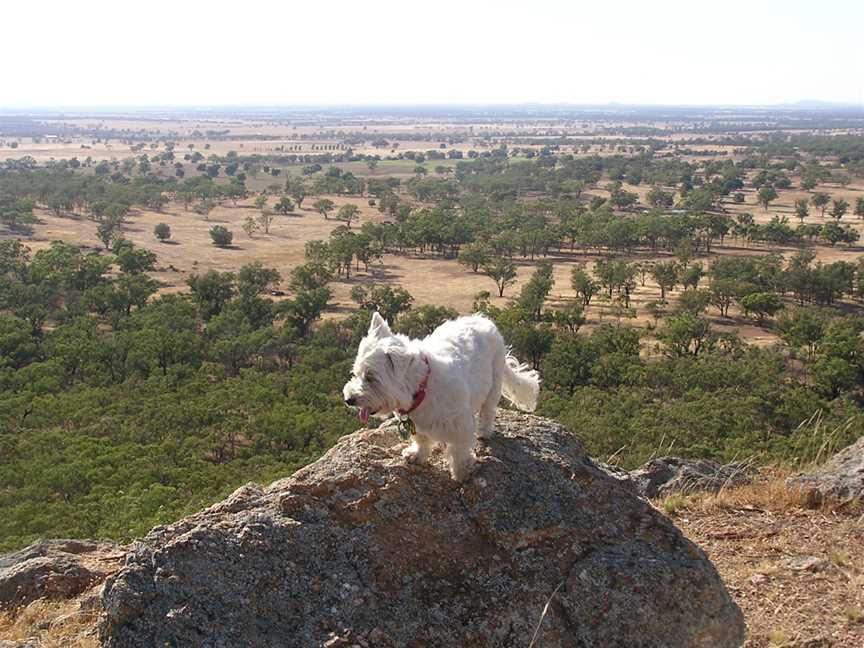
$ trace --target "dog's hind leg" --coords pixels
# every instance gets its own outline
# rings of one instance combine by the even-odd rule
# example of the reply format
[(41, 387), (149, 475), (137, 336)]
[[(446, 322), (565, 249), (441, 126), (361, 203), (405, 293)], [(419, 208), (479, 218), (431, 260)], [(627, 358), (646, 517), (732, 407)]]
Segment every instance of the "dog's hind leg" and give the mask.
[(412, 444), (402, 451), (402, 456), (410, 463), (424, 464), (428, 462), (429, 457), (433, 448), (434, 444), (430, 438), (423, 434), (417, 433), (412, 436)]
[(480, 410), (478, 423), (477, 438), (483, 439), (491, 436), (493, 432), (496, 410), (500, 400), (502, 391), (503, 367), (496, 367), (493, 371), (493, 381), (489, 392)]

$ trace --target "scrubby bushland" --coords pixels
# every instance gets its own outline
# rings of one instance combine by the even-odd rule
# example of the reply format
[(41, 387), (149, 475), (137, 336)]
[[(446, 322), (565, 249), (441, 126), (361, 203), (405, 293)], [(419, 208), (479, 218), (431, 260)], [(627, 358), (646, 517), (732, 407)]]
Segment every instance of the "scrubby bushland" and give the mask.
[[(130, 538), (213, 501), (247, 480), (266, 482), (314, 459), (355, 424), (339, 395), (370, 308), (388, 311), (399, 330), (422, 336), (454, 311), (429, 305), (411, 308), (413, 297), (391, 286), (371, 285), (351, 293), (361, 310), (344, 320), (318, 321), (330, 298), (329, 281), (344, 279), (388, 254), (416, 253), (461, 260), (467, 272), (486, 272), (513, 303), (496, 308), (480, 293), (476, 307), (495, 319), (519, 356), (543, 372), (540, 413), (560, 419), (583, 439), (591, 453), (632, 467), (659, 450), (726, 461), (753, 456), (764, 462), (806, 462), (826, 443), (839, 446), (861, 436), (862, 320), (833, 306), (864, 296), (864, 264), (816, 262), (810, 243), (854, 244), (858, 231), (834, 221), (793, 227), (782, 217), (759, 224), (748, 214), (724, 214), (722, 202), (749, 182), (754, 188), (773, 185), (783, 197), (790, 169), (758, 160), (691, 162), (653, 158), (651, 140), (643, 140), (631, 156), (575, 157), (547, 147), (529, 159), (510, 157), (506, 147), (467, 156), (441, 177), (363, 178), (309, 161), (308, 180), (289, 178), (284, 191), (299, 207), (308, 192), (313, 209), (328, 217), (335, 204), (321, 194), (368, 195), (388, 220), (351, 229), (349, 217), (324, 241), (308, 241), (305, 262), (286, 277), (291, 297), (277, 303), (266, 297), (281, 279), (276, 271), (253, 264), (234, 272), (192, 275), (189, 294), (157, 296), (155, 256), (120, 239), (122, 220), (140, 208), (161, 210), (170, 199), (206, 218), (215, 205), (247, 196), (241, 172), (220, 176), (220, 165), (259, 163), (243, 160), (206, 163), (200, 177), (181, 179), (151, 175), (146, 159), (99, 163), (89, 176), (64, 160), (42, 168), (31, 159), (7, 160), (0, 170), (0, 222), (16, 236), (44, 212), (93, 220), (107, 251), (88, 254), (60, 241), (35, 254), (13, 240), (0, 241), (0, 552), (40, 536)], [(545, 262), (519, 292), (509, 284), (516, 260), (543, 261), (552, 251), (577, 250), (609, 256), (591, 269), (574, 267), (571, 285), (578, 298), (548, 307), (553, 271)], [(737, 311), (775, 328), (784, 343), (762, 350), (712, 330), (703, 313), (709, 308), (726, 318)], [(650, 305), (652, 329), (628, 327), (633, 287), (651, 280), (678, 297), (678, 308), (657, 301)], [(797, 255), (725, 256), (703, 265), (695, 257), (732, 238), (737, 244), (799, 245)], [(588, 334), (581, 330), (591, 302), (607, 301), (612, 317)], [(668, 257), (664, 263), (637, 263), (614, 258), (640, 250)], [(620, 182), (652, 185), (644, 211)], [(811, 164), (800, 170), (808, 186), (824, 179), (826, 168)], [(608, 179), (609, 199), (582, 193)], [(829, 147), (828, 140), (801, 140), (810, 147)]]

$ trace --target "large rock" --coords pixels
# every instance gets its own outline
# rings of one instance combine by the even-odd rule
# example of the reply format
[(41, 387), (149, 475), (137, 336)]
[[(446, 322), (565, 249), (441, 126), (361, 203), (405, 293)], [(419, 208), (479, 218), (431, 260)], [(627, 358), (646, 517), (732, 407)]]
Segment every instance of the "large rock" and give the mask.
[(19, 551), (0, 556), (0, 609), (16, 608), (24, 606), (39, 598), (70, 598), (78, 595), (102, 581), (109, 573), (116, 571), (123, 553), (116, 544), (105, 542), (70, 540), (41, 540)]
[(743, 485), (750, 481), (750, 471), (747, 465), (735, 463), (722, 465), (712, 461), (695, 459), (686, 459), (671, 456), (653, 459), (637, 469), (630, 472), (629, 476), (639, 493), (648, 498), (664, 497), (674, 493), (687, 493), (697, 491), (717, 492), (726, 487)]
[(798, 475), (789, 479), (787, 483), (790, 488), (801, 491), (812, 503), (817, 504), (827, 500), (843, 502), (856, 500), (864, 502), (864, 436), (855, 443), (842, 450), (815, 471), (811, 473)]
[(545, 647), (727, 648), (740, 645), (744, 635), (743, 618), (706, 555), (648, 503), (594, 465), (575, 436), (549, 420), (501, 411), (498, 432), (481, 451), (475, 473), (462, 485), (452, 482), (437, 457), (433, 466), (408, 466), (400, 456), (400, 440), (393, 426), (359, 432), (345, 437), (319, 461), (266, 488), (248, 484), (217, 505), (170, 526), (154, 528), (127, 556), (126, 567), (105, 582), (100, 634), (104, 647), (123, 648), (162, 646), (257, 647), (371, 646), (375, 647), (527, 647), (548, 601), (536, 645)]

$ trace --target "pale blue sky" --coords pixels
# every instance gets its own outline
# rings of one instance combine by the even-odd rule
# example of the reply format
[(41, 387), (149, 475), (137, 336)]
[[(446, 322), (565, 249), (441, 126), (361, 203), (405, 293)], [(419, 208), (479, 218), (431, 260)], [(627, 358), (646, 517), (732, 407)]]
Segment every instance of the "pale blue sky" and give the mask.
[(233, 2), (188, 0), (124, 2), (120, 0), (36, 1), (3, 3), (3, 59), (0, 80), (0, 107), (35, 105), (347, 104), (390, 103), (510, 103), (533, 102), (688, 104), (767, 104), (807, 99), (864, 103), (864, 0), (719, 0), (705, 2), (678, 0), (581, 2), (557, 0), (488, 1), (436, 0), (421, 3), (402, 0)]

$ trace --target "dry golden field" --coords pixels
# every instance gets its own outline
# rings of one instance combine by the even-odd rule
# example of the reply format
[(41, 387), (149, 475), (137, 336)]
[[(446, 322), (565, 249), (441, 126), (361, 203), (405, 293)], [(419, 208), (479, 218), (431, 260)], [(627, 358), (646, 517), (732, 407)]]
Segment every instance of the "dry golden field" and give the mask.
[[(554, 141), (560, 133), (578, 141), (600, 141), (621, 139), (601, 132), (606, 128), (647, 126), (662, 127), (663, 123), (557, 119), (482, 121), (462, 122), (450, 120), (377, 119), (299, 117), (293, 120), (194, 118), (187, 119), (154, 117), (149, 119), (106, 115), (101, 117), (43, 119), (46, 124), (60, 128), (92, 129), (103, 132), (124, 131), (124, 138), (136, 141), (153, 141), (160, 144), (155, 150), (164, 150), (164, 141), (175, 141), (179, 152), (185, 152), (190, 144), (201, 153), (223, 155), (232, 150), (242, 154), (274, 154), (295, 145), (300, 153), (314, 153), (313, 145), (340, 144), (346, 134), (363, 135), (370, 132), (383, 136), (398, 135), (390, 147), (372, 147), (369, 141), (352, 148), (359, 154), (386, 156), (393, 153), (411, 151), (420, 152), (434, 149), (454, 135), (462, 139), (447, 146), (465, 152), (471, 149), (482, 150), (505, 143), (509, 146), (540, 149), (543, 144), (523, 142), (525, 138)], [(74, 135), (35, 143), (29, 138), (18, 138), (18, 149), (0, 145), (0, 160), (28, 155), (41, 162), (75, 156), (82, 159), (88, 156), (95, 160), (122, 159), (130, 154), (129, 146), (122, 143), (119, 137), (111, 137), (107, 144), (97, 138)], [(731, 156), (734, 147), (719, 144), (719, 135), (707, 135), (706, 140), (718, 139), (718, 144), (700, 144), (687, 147), (693, 150), (725, 150)], [(588, 152), (565, 145), (562, 150), (579, 155), (614, 152), (595, 144)], [(687, 134), (674, 134), (660, 138), (671, 145), (688, 138)], [(204, 135), (208, 131), (228, 131), (226, 135), (209, 138)]]
[[(163, 292), (184, 291), (189, 275), (208, 270), (235, 271), (246, 263), (257, 262), (277, 269), (286, 279), (292, 269), (303, 262), (305, 242), (316, 239), (326, 240), (339, 221), (324, 218), (309, 207), (315, 198), (307, 198), (303, 208), (288, 216), (277, 216), (268, 235), (260, 231), (248, 237), (240, 226), (247, 217), (259, 214), (249, 199), (234, 206), (228, 203), (216, 207), (206, 218), (171, 202), (161, 213), (139, 209), (132, 212), (122, 234), (137, 245), (155, 252), (158, 258), (156, 278), (163, 283)], [(427, 304), (448, 305), (463, 313), (470, 312), (476, 293), (486, 290), (494, 294), (492, 302), (502, 306), (517, 293), (536, 265), (531, 261), (519, 260), (517, 285), (508, 288), (503, 299), (498, 298), (492, 281), (459, 265), (455, 260), (429, 254), (388, 254), (366, 272), (362, 266), (347, 280), (337, 280), (331, 285), (334, 295), (331, 315), (355, 308), (349, 293), (357, 283), (385, 283), (401, 286), (413, 295), (417, 305)], [(62, 240), (99, 250), (95, 223), (83, 216), (57, 216), (45, 210), (38, 210), (39, 222), (25, 242), (35, 250), (49, 245), (52, 240)], [(570, 272), (576, 263), (585, 263), (590, 270), (600, 255), (583, 251), (570, 252), (565, 249), (542, 260), (553, 262), (556, 283), (549, 300), (551, 306), (562, 305), (576, 297), (570, 287)], [(769, 329), (759, 327), (733, 309), (728, 318), (721, 318), (712, 307), (708, 314), (717, 331), (736, 331), (748, 341), (765, 345), (777, 339)], [(807, 194), (799, 191), (784, 191), (767, 212), (756, 204), (755, 192), (747, 190), (745, 205), (728, 205), (729, 213), (751, 212), (758, 222), (766, 222), (776, 215), (790, 217), (794, 200)], [(756, 245), (745, 246), (729, 236), (723, 246), (715, 245), (710, 255), (701, 255), (697, 260), (707, 265), (714, 256), (764, 254), (777, 251), (790, 256), (798, 248)], [(644, 305), (660, 298), (660, 290), (650, 277), (631, 294), (639, 325), (653, 323)], [(835, 246), (816, 246), (817, 259), (826, 262), (841, 260), (855, 262), (864, 252), (860, 246)], [(349, 202), (360, 206), (361, 214), (357, 229), (366, 221), (381, 221), (385, 218), (362, 197), (327, 196), (338, 206)], [(588, 328), (615, 317), (608, 305), (596, 298), (586, 312)], [(208, 230), (215, 224), (224, 225), (235, 234), (232, 247), (223, 249), (213, 245)], [(853, 203), (864, 191), (859, 185), (826, 188), (834, 196), (841, 196)], [(170, 241), (162, 244), (152, 235), (155, 224), (162, 222), (169, 224), (173, 235)], [(673, 258), (667, 254), (654, 255), (646, 251), (635, 251), (630, 260), (648, 263)], [(864, 222), (846, 215), (843, 220), (864, 234)], [(624, 185), (644, 197), (648, 187)], [(824, 222), (818, 214), (811, 212), (805, 222)], [(609, 195), (603, 190), (590, 190), (591, 195)], [(677, 291), (669, 296), (674, 303)]]
[[(460, 122), (452, 119), (367, 118), (303, 115), (295, 119), (192, 117), (148, 118), (106, 114), (99, 117), (57, 118), (48, 122), (70, 127), (127, 132), (130, 141), (146, 141), (142, 154), (164, 152), (166, 141), (176, 141), (175, 156), (179, 162), (188, 151), (220, 155), (235, 151), (241, 155), (286, 153), (315, 154), (320, 146), (335, 146), (351, 133), (366, 140), (355, 151), (385, 157), (397, 152), (431, 150), (454, 135), (463, 140), (446, 148), (482, 150), (505, 143), (509, 146), (539, 149), (541, 142), (563, 133), (577, 142), (595, 142), (587, 153), (577, 144), (563, 146), (561, 152), (588, 155), (632, 154), (620, 137), (603, 133), (607, 127), (661, 127), (670, 123), (638, 121), (630, 122), (550, 118)], [(184, 291), (189, 275), (210, 269), (233, 270), (253, 261), (278, 269), (284, 278), (302, 261), (305, 241), (327, 238), (338, 221), (324, 219), (309, 207), (317, 197), (310, 197), (293, 215), (276, 217), (269, 234), (259, 232), (250, 237), (240, 228), (243, 220), (258, 213), (250, 199), (235, 206), (228, 203), (218, 206), (205, 218), (172, 202), (160, 213), (135, 209), (125, 225), (124, 236), (159, 255), (157, 277), (163, 284), (163, 291)], [(468, 313), (479, 290), (495, 293), (492, 280), (466, 270), (453, 259), (410, 253), (403, 255), (389, 254), (367, 271), (360, 269), (347, 281), (333, 282), (334, 306), (327, 316), (353, 308), (349, 293), (356, 283), (383, 282), (402, 286), (414, 296), (417, 304), (443, 304)], [(40, 163), (76, 156), (81, 160), (121, 160), (134, 154), (119, 138), (104, 139), (73, 137), (36, 143), (24, 137), (13, 150), (9, 139), (0, 146), (0, 160), (30, 155)], [(36, 250), (58, 239), (99, 249), (95, 223), (80, 215), (56, 216), (46, 210), (38, 210), (39, 221), (26, 242)], [(783, 190), (767, 211), (757, 204), (755, 191), (747, 187), (744, 204), (725, 204), (730, 215), (750, 211), (761, 224), (775, 216), (786, 217), (795, 225), (794, 200), (810, 195), (798, 189)], [(585, 263), (590, 270), (599, 255), (578, 250), (552, 254), (547, 260), (555, 263), (555, 285), (549, 300), (553, 307), (575, 298), (568, 278), (575, 263)], [(728, 318), (720, 318), (712, 307), (707, 314), (718, 331), (738, 331), (742, 337), (761, 345), (776, 340), (770, 329), (759, 327), (733, 309)], [(374, 170), (361, 161), (338, 165), (358, 176), (410, 178), (416, 164), (411, 160), (382, 160)], [(723, 246), (715, 245), (711, 255), (696, 259), (706, 264), (716, 255), (751, 255), (778, 251), (788, 256), (796, 251), (791, 247), (747, 246), (729, 237)], [(652, 324), (644, 305), (659, 298), (659, 289), (650, 277), (631, 294), (638, 325)], [(300, 165), (282, 167), (283, 174), (275, 178), (265, 173), (250, 174), (246, 184), (253, 193), (284, 182), (285, 176), (300, 174)], [(839, 260), (856, 262), (864, 247), (816, 246), (817, 260), (828, 262)], [(690, 150), (724, 150), (727, 159), (738, 159), (734, 147), (721, 143), (723, 134), (703, 134), (704, 144), (683, 144)], [(831, 185), (816, 188), (852, 204), (864, 194), (864, 183), (845, 186)], [(588, 328), (615, 317), (610, 307), (597, 298), (586, 311)], [(366, 204), (366, 198), (326, 196), (339, 206), (349, 201), (361, 207), (361, 221), (384, 219), (380, 213)], [(534, 262), (518, 260), (518, 283), (508, 289), (503, 300), (495, 296), (492, 302), (501, 306), (514, 296), (533, 269)], [(218, 223), (234, 232), (234, 245), (226, 250), (214, 246), (207, 231)], [(673, 148), (694, 135), (676, 132), (658, 138), (669, 145), (659, 154), (678, 155)], [(365, 133), (400, 135), (386, 148), (374, 148)], [(153, 227), (163, 221), (171, 226), (172, 241), (162, 244), (153, 237)], [(667, 254), (654, 255), (644, 251), (633, 253), (632, 261), (650, 262), (672, 258)], [(587, 190), (584, 197), (609, 196), (602, 183)], [(849, 214), (842, 219), (864, 234), (864, 223)], [(638, 194), (643, 205), (649, 185), (623, 187)], [(425, 162), (430, 174), (437, 165), (453, 166), (454, 160)], [(811, 210), (806, 223), (824, 223), (816, 210)], [(206, 131), (228, 132), (224, 139), (204, 137)], [(187, 178), (196, 175), (193, 164), (184, 163)], [(170, 165), (154, 169), (163, 175), (173, 173)], [(793, 186), (798, 187), (801, 178), (792, 176)]]

